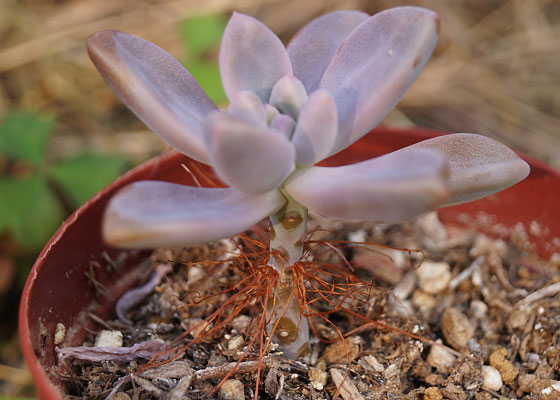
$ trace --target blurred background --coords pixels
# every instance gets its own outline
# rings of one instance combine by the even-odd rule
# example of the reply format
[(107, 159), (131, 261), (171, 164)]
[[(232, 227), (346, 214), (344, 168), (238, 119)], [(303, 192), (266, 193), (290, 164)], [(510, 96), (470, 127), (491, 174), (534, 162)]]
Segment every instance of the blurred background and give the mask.
[(383, 123), (403, 127), (417, 126), (452, 132), (476, 132), (498, 139), (513, 148), (560, 168), (560, 2), (556, 0), (429, 0), (424, 1), (296, 0), (110, 0), (0, 0), (0, 393), (2, 397), (34, 397), (33, 386), (20, 354), (17, 336), (17, 307), (22, 287), (35, 257), (64, 218), (93, 194), (127, 169), (163, 151), (166, 146), (133, 116), (110, 91), (87, 57), (84, 42), (88, 35), (100, 29), (115, 29), (136, 34), (163, 47), (183, 63), (218, 105), (226, 103), (219, 78), (217, 52), (223, 28), (233, 9), (263, 20), (286, 43), (297, 30), (316, 16), (337, 9), (359, 9), (371, 13), (398, 5), (426, 6), (441, 13), (441, 35), (434, 55), (416, 82)]

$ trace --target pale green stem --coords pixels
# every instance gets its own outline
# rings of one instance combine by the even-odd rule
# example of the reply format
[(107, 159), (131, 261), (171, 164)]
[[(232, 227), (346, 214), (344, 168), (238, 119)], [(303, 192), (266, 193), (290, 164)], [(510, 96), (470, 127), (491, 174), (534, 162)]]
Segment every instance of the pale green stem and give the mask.
[(270, 216), (271, 230), (270, 251), (275, 255), (270, 258), (269, 264), (278, 271), (280, 277), (276, 292), (274, 296), (275, 301), (273, 312), (273, 318), (270, 329), (275, 325), (277, 326), (273, 334), (273, 341), (278, 344), (286, 357), (293, 359), (303, 356), (309, 351), (309, 328), (307, 318), (303, 317), (294, 289), (293, 273), (292, 266), (301, 259), (303, 252), (303, 244), (306, 233), (308, 211), (305, 207), (284, 193), (287, 200), (285, 206), (275, 214)]

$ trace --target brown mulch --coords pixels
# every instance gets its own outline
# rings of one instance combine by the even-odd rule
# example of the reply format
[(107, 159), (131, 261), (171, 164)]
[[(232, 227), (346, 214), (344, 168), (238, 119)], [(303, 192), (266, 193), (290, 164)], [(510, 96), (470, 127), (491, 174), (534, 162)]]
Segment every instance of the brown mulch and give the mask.
[[(306, 263), (325, 266), (326, 272), (316, 271), (314, 276), (337, 287), (339, 295), (330, 292), (331, 303), (320, 299), (313, 303), (325, 318), (314, 316), (311, 321), (321, 339), (311, 335), (311, 352), (301, 361), (286, 360), (276, 346), (268, 346), (260, 353), (258, 342), (250, 346), (262, 308), (259, 297), (249, 301), (233, 315), (227, 310), (217, 319), (206, 330), (211, 336), (206, 335), (203, 321), (242, 289), (235, 284), (250, 273), (253, 249), (241, 248), (250, 242), (236, 238), (193, 248), (156, 250), (152, 255), (152, 266), (168, 263), (173, 269), (145, 300), (126, 314), (134, 323), (129, 326), (118, 320), (101, 322), (98, 329), (121, 332), (124, 347), (153, 340), (164, 341), (168, 350), (159, 361), (152, 361), (148, 369), (145, 360), (119, 362), (109, 356), (104, 362), (68, 361), (67, 397), (104, 398), (116, 388), (113, 398), (124, 399), (164, 398), (196, 398), (247, 399), (254, 398), (256, 391), (261, 399), (512, 399), (560, 399), (560, 365), (559, 272), (553, 261), (544, 262), (536, 257), (520, 228), (510, 232), (509, 241), (487, 237), (471, 229), (443, 227), (434, 213), (406, 224), (365, 226), (313, 220), (311, 226)], [(92, 333), (84, 345), (93, 346), (97, 333)], [(309, 299), (320, 297), (309, 287)], [(351, 273), (342, 256), (348, 260), (355, 272)]]

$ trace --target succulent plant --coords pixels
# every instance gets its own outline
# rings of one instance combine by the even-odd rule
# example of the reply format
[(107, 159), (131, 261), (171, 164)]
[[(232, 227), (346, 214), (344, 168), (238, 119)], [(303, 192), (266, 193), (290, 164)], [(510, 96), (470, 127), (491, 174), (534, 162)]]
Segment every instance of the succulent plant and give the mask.
[[(126, 105), (149, 127), (175, 148), (193, 159), (210, 165), (229, 188), (204, 188), (152, 181), (135, 182), (115, 195), (108, 206), (103, 223), (103, 233), (106, 241), (118, 247), (133, 248), (183, 246), (230, 237), (249, 228), (264, 218), (271, 219), (271, 265), (288, 276), (290, 266), (301, 258), (308, 211), (343, 220), (398, 222), (437, 208), (477, 199), (503, 189), (525, 178), (529, 171), (528, 165), (506, 146), (489, 138), (474, 134), (451, 134), (424, 141), (377, 158), (341, 167), (319, 167), (315, 164), (350, 145), (375, 127), (393, 107), (415, 79), (430, 57), (438, 38), (439, 18), (437, 13), (419, 7), (396, 7), (371, 16), (360, 11), (335, 11), (313, 20), (294, 37), (287, 47), (263, 24), (250, 16), (234, 13), (225, 30), (219, 53), (221, 78), (230, 104), (226, 110), (220, 111), (186, 70), (164, 50), (138, 37), (117, 31), (103, 31), (93, 34), (87, 41), (89, 54), (106, 81)], [(300, 320), (300, 309), (293, 303), (285, 305), (284, 320), (300, 329), (277, 337), (289, 355), (295, 357), (306, 340), (307, 322)]]

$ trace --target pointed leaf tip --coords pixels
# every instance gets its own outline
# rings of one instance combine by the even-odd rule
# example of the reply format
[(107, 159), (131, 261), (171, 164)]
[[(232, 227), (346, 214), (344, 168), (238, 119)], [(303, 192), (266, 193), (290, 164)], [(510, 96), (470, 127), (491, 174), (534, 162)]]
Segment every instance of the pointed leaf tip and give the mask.
[(408, 148), (424, 148), (434, 150), (444, 155), (450, 168), (449, 186), (451, 194), (445, 205), (452, 205), (472, 201), (489, 195), (510, 187), (527, 177), (530, 171), (529, 165), (504, 144), (492, 139), (481, 135), (473, 134), (457, 133), (426, 140), (411, 146)]
[(280, 209), (285, 201), (280, 192), (274, 191), (258, 195), (245, 194), (230, 188), (205, 188), (191, 187), (167, 182), (153, 181), (142, 181), (133, 183), (122, 189), (110, 200), (102, 221), (102, 231), (104, 239), (113, 246), (124, 248), (143, 248), (174, 247), (198, 244), (229, 237), (247, 229)]
[(308, 93), (315, 91), (324, 72), (340, 45), (354, 28), (369, 18), (368, 14), (358, 11), (335, 11), (316, 18), (305, 26), (296, 34), (287, 47), (288, 53), (293, 66), (294, 75), (302, 81)]
[(180, 63), (162, 49), (152, 43), (133, 35), (110, 30), (93, 33), (87, 40), (88, 54), (105, 80), (118, 97), (149, 127), (171, 145), (190, 157), (203, 162), (209, 162), (202, 137), (204, 116), (210, 111), (217, 108), (190, 74)]
[(292, 67), (286, 50), (279, 38), (262, 23), (254, 18), (240, 13), (233, 14), (225, 29), (220, 48), (219, 61), (221, 76), (225, 91), (231, 101), (237, 92), (244, 90), (251, 90), (260, 97), (263, 103), (267, 103), (274, 84), (284, 76), (292, 74)]

